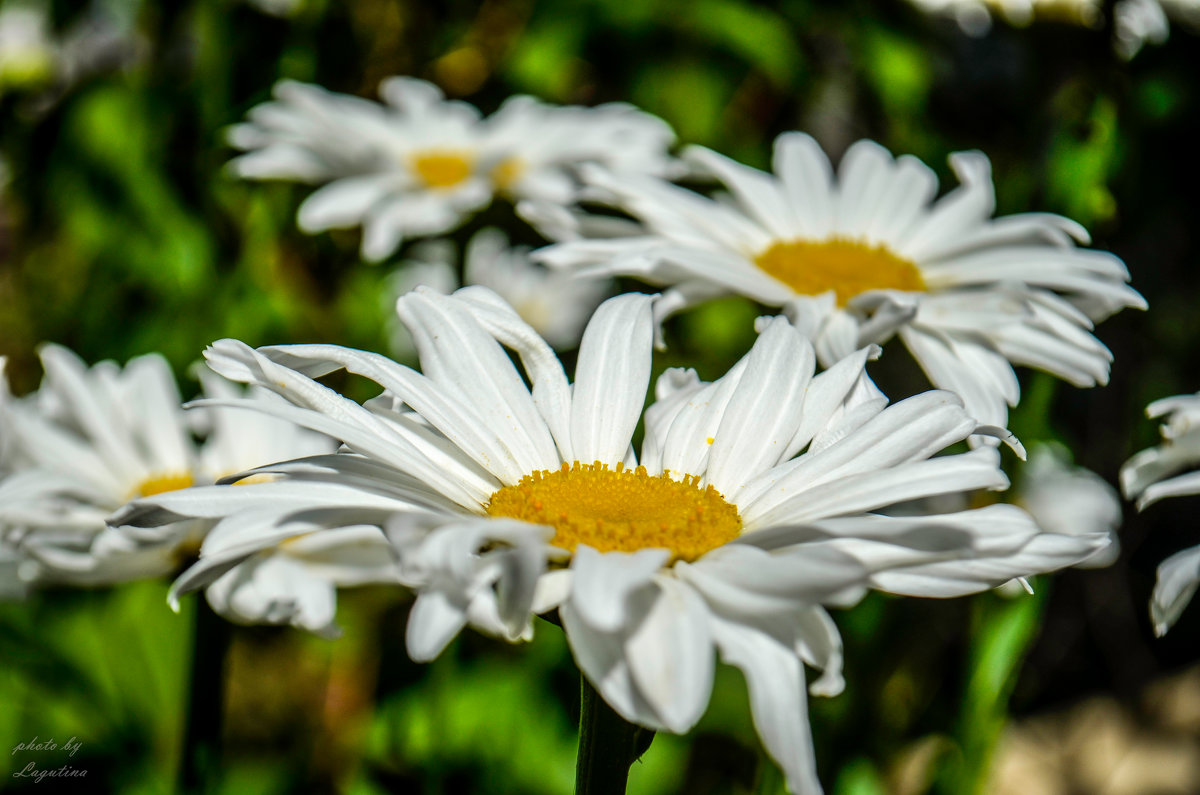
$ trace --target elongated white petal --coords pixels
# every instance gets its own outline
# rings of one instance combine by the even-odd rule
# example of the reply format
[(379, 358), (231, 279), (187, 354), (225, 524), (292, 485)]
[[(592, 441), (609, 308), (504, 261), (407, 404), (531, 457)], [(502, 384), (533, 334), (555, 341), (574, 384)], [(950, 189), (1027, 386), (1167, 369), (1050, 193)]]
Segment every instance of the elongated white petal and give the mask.
[(533, 400), (551, 432), (563, 461), (577, 461), (570, 439), (571, 390), (561, 363), (548, 344), (509, 306), (493, 292), (479, 286), (468, 286), (456, 292), (456, 296), (471, 305), (478, 320), (496, 339), (517, 353), (531, 381)]
[(445, 387), (473, 409), (501, 439), (524, 475), (534, 470), (555, 468), (559, 462), (554, 441), (525, 384), (498, 343), (478, 322), (463, 303), (422, 288), (398, 299), (397, 311), (412, 333), (416, 342), (425, 374)]
[(747, 682), (754, 725), (767, 751), (784, 771), (789, 791), (797, 795), (820, 795), (822, 789), (817, 778), (811, 733), (807, 715), (807, 700), (801, 663), (795, 652), (764, 633), (714, 616), (711, 621), (713, 637), (724, 661), (742, 670)]
[(709, 629), (709, 615), (702, 600), (693, 590), (670, 577), (658, 577), (655, 583), (657, 592), (641, 620), (625, 642), (624, 651), (633, 680), (669, 729), (677, 733), (685, 733), (698, 721), (707, 706), (712, 687), (714, 668), (713, 649)]
[(787, 238), (793, 225), (790, 208), (779, 189), (777, 181), (767, 174), (739, 163), (704, 147), (693, 146), (684, 151), (685, 157), (713, 174), (732, 190), (739, 202), (747, 208), (757, 221), (778, 238)]
[(600, 632), (579, 619), (572, 600), (562, 604), (559, 611), (564, 631), (574, 658), (581, 671), (611, 707), (626, 720), (656, 731), (665, 729), (666, 725), (635, 684), (624, 656), (623, 645), (624, 638), (621, 634)]
[(1159, 565), (1155, 587), (1152, 595), (1150, 609), (1156, 635), (1162, 637), (1178, 619), (1192, 598), (1200, 582), (1200, 546), (1196, 546), (1170, 556)]
[(394, 186), (395, 180), (377, 175), (350, 177), (334, 181), (314, 192), (301, 205), (298, 211), (298, 225), (302, 231), (311, 234), (330, 229), (349, 227), (359, 224), (370, 208), (384, 197)]
[(894, 466), (888, 469), (848, 475), (832, 481), (825, 481), (818, 487), (796, 485), (796, 490), (765, 497), (745, 508), (742, 514), (745, 526), (750, 529), (864, 512), (912, 499), (975, 489), (1002, 489), (1008, 485), (1008, 480), (998, 466), (998, 454), (989, 447), (966, 454), (946, 456)]
[(1158, 501), (1167, 497), (1200, 494), (1200, 472), (1192, 472), (1149, 485), (1142, 492), (1137, 501), (1137, 506), (1140, 511)]
[(877, 346), (868, 346), (859, 350), (852, 356), (843, 359), (813, 378), (807, 390), (801, 421), (794, 436), (785, 449), (781, 459), (788, 459), (807, 446), (816, 434), (826, 425), (830, 418), (841, 406), (864, 373), (867, 360), (878, 356), (879, 350)]
[(711, 447), (705, 477), (728, 501), (736, 502), (743, 486), (757, 475), (777, 464), (798, 427), (808, 384), (812, 377), (815, 357), (810, 344), (798, 336), (785, 318), (776, 317), (763, 330), (747, 358), (746, 368), (722, 416)]
[(814, 549), (810, 554), (776, 555), (750, 545), (733, 544), (714, 550), (692, 564), (676, 564), (676, 570), (709, 599), (719, 603), (725, 611), (747, 614), (777, 610), (794, 610), (797, 604), (811, 605), (835, 601), (843, 603), (853, 597), (861, 596), (868, 577), (868, 570), (853, 557), (832, 549)]
[(949, 392), (926, 392), (888, 407), (830, 446), (807, 454), (764, 474), (750, 483), (739, 504), (747, 524), (772, 507), (794, 499), (798, 489), (806, 493), (821, 484), (872, 470), (881, 472), (906, 462), (918, 461), (964, 438), (977, 428), (976, 422), (965, 414), (957, 397)]
[(587, 464), (596, 461), (612, 464), (623, 459), (644, 405), (650, 375), (653, 334), (652, 306), (656, 296), (627, 294), (606, 301), (597, 311), (584, 333), (580, 347), (571, 413), (571, 440), (577, 460)]

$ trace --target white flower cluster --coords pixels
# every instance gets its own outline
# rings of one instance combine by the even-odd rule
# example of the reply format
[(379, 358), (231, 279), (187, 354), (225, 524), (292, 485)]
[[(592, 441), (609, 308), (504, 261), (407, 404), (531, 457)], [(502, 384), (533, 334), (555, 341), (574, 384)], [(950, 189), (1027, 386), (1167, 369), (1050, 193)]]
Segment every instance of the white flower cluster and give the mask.
[[(1030, 25), (1037, 17), (1069, 22), (1083, 27), (1096, 29), (1103, 27), (1106, 4), (1098, 0), (909, 0), (925, 13), (952, 18), (965, 34), (980, 37), (990, 31), (993, 15), (1017, 26)], [(1200, 29), (1200, 0), (1118, 0), (1112, 6), (1113, 49), (1124, 59), (1131, 59), (1147, 44), (1159, 45), (1168, 40), (1171, 20), (1194, 30)]]
[[(1163, 498), (1200, 494), (1200, 472), (1194, 471), (1200, 464), (1200, 394), (1175, 396), (1153, 402), (1145, 409), (1150, 418), (1167, 417), (1161, 428), (1163, 442), (1160, 446), (1141, 451), (1128, 460), (1121, 471), (1121, 486), (1127, 498), (1136, 500), (1138, 509), (1142, 510)], [(1200, 585), (1200, 545), (1183, 550), (1164, 560), (1158, 568), (1158, 579), (1151, 598), (1151, 616), (1158, 636), (1164, 635), (1180, 616)]]
[[(287, 624), (334, 635), (337, 587), (395, 582), (416, 592), (406, 642), (413, 659), (432, 660), (467, 626), (514, 642), (531, 637), (537, 615), (557, 614), (581, 671), (617, 713), (640, 727), (686, 733), (706, 710), (717, 657), (744, 671), (757, 730), (795, 793), (818, 793), (805, 694), (834, 695), (842, 688), (840, 636), (826, 608), (852, 605), (870, 589), (916, 596), (955, 597), (1108, 555), (1120, 511), (1099, 479), (1055, 464), (1041, 468), (1026, 503), (938, 509), (966, 492), (1007, 488), (998, 444), (1025, 455), (1005, 426), (1019, 395), (1014, 365), (1038, 367), (1080, 387), (1105, 383), (1112, 356), (1091, 333), (1094, 323), (1123, 308), (1145, 306), (1120, 259), (1086, 248), (1086, 231), (1059, 215), (1025, 214), (996, 218), (989, 161), (977, 151), (951, 156), (960, 186), (942, 197), (929, 167), (864, 140), (849, 149), (836, 173), (813, 138), (790, 132), (776, 140), (774, 173), (763, 173), (696, 146), (673, 158), (666, 124), (625, 104), (561, 108), (516, 96), (488, 117), (419, 80), (392, 77), (380, 89), (385, 105), (287, 81), (230, 133), (241, 177), (297, 180), (319, 186), (298, 209), (304, 231), (362, 225), (364, 259), (388, 258), (408, 239), (448, 233), (500, 193), (520, 203), (520, 214), (556, 243), (532, 254), (492, 228), (475, 233), (467, 247), (464, 288), (442, 242), (407, 251), (409, 264), (394, 277), (396, 313), (419, 371), (375, 353), (316, 343), (253, 348), (227, 338), (205, 351), (211, 371), (252, 388), (246, 395), (210, 373), (190, 426), (164, 360), (155, 356), (89, 367), (61, 347), (44, 348), (45, 383), (33, 396), (0, 395), (0, 574), (5, 584), (102, 584), (179, 570), (170, 598), (203, 588), (215, 610), (237, 622)], [(724, 293), (742, 295), (783, 313), (759, 318), (754, 346), (726, 374), (708, 382), (691, 369), (667, 369), (646, 408), (654, 349), (665, 317)], [(937, 388), (891, 404), (865, 371), (891, 337), (899, 337)], [(371, 379), (381, 393), (360, 405), (315, 380), (340, 369)], [(729, 194), (711, 198), (668, 181), (686, 169), (715, 178)], [(603, 300), (618, 275), (665, 287), (663, 295), (630, 293)], [(553, 349), (577, 347), (573, 380)], [(804, 665), (821, 672), (808, 686)]]

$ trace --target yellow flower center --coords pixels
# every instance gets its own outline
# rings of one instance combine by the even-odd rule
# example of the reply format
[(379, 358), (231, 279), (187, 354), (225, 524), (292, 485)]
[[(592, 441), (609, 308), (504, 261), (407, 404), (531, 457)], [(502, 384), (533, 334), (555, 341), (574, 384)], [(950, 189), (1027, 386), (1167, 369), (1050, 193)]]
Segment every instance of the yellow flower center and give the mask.
[(582, 543), (602, 552), (621, 551), (630, 552), (645, 548), (665, 548), (672, 551), (674, 560), (692, 561), (712, 549), (723, 545), (740, 536), (742, 524), (736, 509), (711, 485), (700, 489), (697, 476), (685, 476), (682, 481), (672, 479), (667, 473), (651, 477), (643, 466), (631, 471), (619, 462), (614, 470), (598, 461), (592, 464), (565, 464), (557, 471), (542, 470), (526, 476), (515, 485), (503, 487), (492, 495), (486, 510), (490, 516), (514, 518), (556, 528), (552, 544), (572, 552)]
[(850, 299), (868, 290), (887, 289), (910, 291), (924, 291), (925, 286), (919, 270), (913, 263), (896, 255), (884, 247), (835, 238), (821, 242), (799, 240), (776, 242), (754, 259), (755, 264), (763, 271), (787, 285), (799, 294), (818, 295), (831, 290), (835, 291), (838, 305), (845, 306)]
[(191, 473), (183, 472), (152, 477), (143, 481), (137, 488), (134, 497), (147, 497), (159, 494), (183, 489), (191, 487), (194, 483)]
[(491, 172), (491, 178), (497, 190), (504, 191), (512, 187), (522, 174), (524, 170), (524, 165), (520, 159), (515, 157), (509, 157), (498, 163)]
[(473, 160), (469, 154), (461, 152), (431, 150), (411, 156), (411, 164), (418, 177), (430, 188), (447, 188), (452, 187), (464, 181), (471, 175), (473, 168)]

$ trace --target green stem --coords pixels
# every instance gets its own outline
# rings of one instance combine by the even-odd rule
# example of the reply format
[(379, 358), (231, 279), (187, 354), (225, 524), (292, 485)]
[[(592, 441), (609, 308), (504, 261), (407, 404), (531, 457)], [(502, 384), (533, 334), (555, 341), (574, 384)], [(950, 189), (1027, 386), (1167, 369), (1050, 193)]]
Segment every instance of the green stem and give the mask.
[(193, 632), (192, 665), (187, 710), (187, 719), (179, 778), (179, 792), (197, 795), (216, 791), (220, 776), (220, 750), (222, 707), (224, 700), (224, 669), (231, 636), (231, 626), (212, 611), (203, 596), (195, 600)]
[(614, 711), (581, 673), (580, 741), (577, 762), (575, 795), (624, 795), (630, 766), (649, 748), (655, 732), (627, 722)]

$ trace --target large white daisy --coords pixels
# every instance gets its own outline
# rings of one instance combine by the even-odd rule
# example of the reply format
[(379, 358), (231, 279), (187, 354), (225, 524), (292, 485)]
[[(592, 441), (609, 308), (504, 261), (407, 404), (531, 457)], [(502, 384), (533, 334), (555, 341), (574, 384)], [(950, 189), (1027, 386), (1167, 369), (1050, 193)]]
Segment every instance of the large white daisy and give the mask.
[[(1148, 405), (1146, 411), (1150, 418), (1167, 417), (1161, 428), (1163, 444), (1138, 452), (1127, 461), (1121, 470), (1121, 486), (1126, 497), (1137, 501), (1139, 511), (1166, 497), (1200, 494), (1200, 472), (1194, 470), (1200, 465), (1200, 393), (1161, 399)], [(1200, 585), (1200, 546), (1194, 546), (1169, 557), (1159, 565), (1157, 580), (1151, 599), (1150, 611), (1156, 634), (1163, 636), (1181, 615)]]
[[(315, 540), (349, 526), (385, 526), (397, 550), (404, 581), (418, 591), (407, 629), (408, 652), (417, 660), (431, 660), (469, 623), (512, 639), (529, 636), (532, 615), (557, 609), (576, 661), (588, 679), (619, 714), (640, 726), (685, 733), (705, 710), (713, 681), (714, 651), (747, 676), (755, 725), (794, 792), (819, 793), (807, 721), (803, 662), (824, 671), (812, 690), (827, 695), (841, 690), (841, 640), (823, 605), (849, 605), (871, 587), (902, 594), (951, 597), (1076, 562), (1105, 541), (1042, 533), (1024, 511), (1006, 504), (948, 514), (895, 517), (874, 512), (893, 503), (951, 492), (1007, 486), (994, 448), (930, 458), (973, 433), (1005, 433), (978, 425), (950, 392), (928, 392), (890, 406), (863, 373), (872, 349), (860, 350), (816, 376), (813, 346), (782, 317), (764, 319), (753, 349), (722, 378), (706, 384), (691, 371), (669, 370), (658, 382), (655, 403), (642, 412), (651, 371), (654, 296), (623, 294), (601, 305), (583, 335), (574, 385), (547, 344), (492, 292), (473, 286), (448, 297), (422, 289), (400, 298), (397, 308), (417, 343), (424, 374), (370, 353), (325, 344), (252, 348), (233, 340), (219, 341), (206, 354), (211, 366), (226, 377), (266, 386), (293, 404), (261, 409), (343, 440), (344, 452), (267, 468), (280, 480), (237, 488), (218, 486), (152, 496), (130, 506), (118, 520), (149, 525), (186, 516), (221, 517), (231, 530), (208, 536), (198, 563), (176, 586), (191, 589), (285, 539)], [(362, 407), (311, 379), (341, 368), (375, 380), (386, 391)], [(630, 444), (640, 418), (646, 431), (639, 457)], [(522, 363), (529, 386), (504, 348)]]
[[(0, 437), (5, 438), (8, 475), (0, 481), (0, 543), (19, 564), (15, 569), (25, 582), (95, 585), (166, 574), (177, 568), (210, 525), (192, 522), (149, 530), (107, 527), (105, 519), (131, 499), (215, 481), (219, 477), (263, 463), (333, 450), (333, 441), (291, 424), (235, 408), (209, 411), (206, 443), (196, 445), (170, 368), (160, 355), (133, 358), (123, 369), (109, 360), (89, 368), (76, 354), (58, 345), (45, 345), (40, 352), (46, 378), (37, 392), (19, 399), (0, 389)], [(203, 379), (210, 394), (243, 397), (243, 390), (209, 373)], [(279, 401), (276, 396), (261, 391), (249, 400)]]
[(937, 179), (931, 170), (912, 156), (895, 157), (874, 142), (860, 141), (847, 150), (835, 178), (826, 156), (810, 136), (789, 132), (775, 140), (774, 175), (749, 168), (704, 148), (689, 148), (686, 158), (716, 176), (730, 191), (729, 201), (713, 200), (652, 177), (589, 169), (586, 173), (593, 186), (644, 225), (643, 235), (621, 239), (569, 240), (534, 253), (545, 263), (589, 274), (632, 275), (669, 288), (657, 310), (660, 316), (719, 294), (741, 294), (771, 306), (783, 306), (797, 327), (813, 337), (819, 358), (826, 366), (864, 345), (899, 336), (935, 386), (957, 392), (980, 422), (1003, 425), (1020, 392), (1012, 364), (1040, 367), (1080, 387), (1106, 383), (1112, 354), (1090, 333), (1094, 322), (1126, 306), (1145, 307), (1144, 299), (1127, 285), (1128, 273), (1119, 259), (1106, 252), (1078, 249), (1073, 240), (1087, 241), (1086, 230), (1064, 217), (1046, 214), (1022, 214), (992, 219), (994, 196), (988, 159), (979, 152), (956, 153), (949, 160), (962, 185), (936, 201)]
[(672, 173), (678, 164), (666, 153), (675, 136), (666, 123), (627, 104), (613, 103), (592, 108), (551, 106), (527, 96), (512, 97), (486, 120), (472, 104), (447, 100), (435, 85), (414, 78), (392, 77), (380, 83), (381, 104), (289, 80), (275, 85), (274, 100), (251, 109), (247, 122), (230, 128), (229, 141), (247, 153), (230, 162), (235, 173), (245, 178), (294, 180), (323, 185), (300, 206), (298, 218), (301, 229), (311, 234), (331, 228), (363, 226), (362, 257), (373, 261), (388, 257), (405, 239), (447, 232), (490, 202), (495, 193), (556, 204), (573, 203), (580, 185), (574, 171), (581, 163), (601, 163), (617, 169), (660, 175)]

